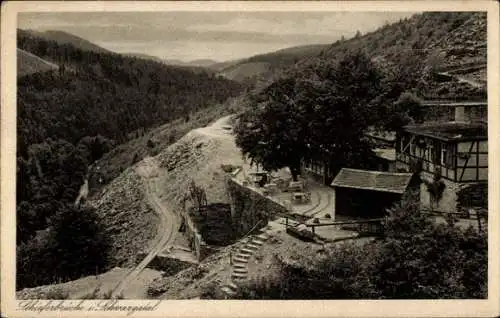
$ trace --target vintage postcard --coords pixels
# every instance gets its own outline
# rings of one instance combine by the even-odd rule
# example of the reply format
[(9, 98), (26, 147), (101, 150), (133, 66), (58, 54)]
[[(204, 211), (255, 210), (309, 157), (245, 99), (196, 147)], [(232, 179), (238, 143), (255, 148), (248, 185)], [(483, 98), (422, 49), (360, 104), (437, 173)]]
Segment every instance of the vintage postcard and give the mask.
[(1, 222), (2, 317), (58, 316), (231, 317), (317, 317), (438, 316), (491, 317), (500, 315), (499, 270), (499, 114), (499, 5), (493, 1), (307, 1), (301, 2), (245, 1), (167, 2), (97, 1), (11, 2), (2, 3)]

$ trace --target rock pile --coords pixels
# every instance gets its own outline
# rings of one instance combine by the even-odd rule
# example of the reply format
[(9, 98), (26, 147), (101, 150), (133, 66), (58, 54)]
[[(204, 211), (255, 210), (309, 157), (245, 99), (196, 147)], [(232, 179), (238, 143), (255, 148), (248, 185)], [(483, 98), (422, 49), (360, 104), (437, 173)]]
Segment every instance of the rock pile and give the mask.
[(136, 174), (132, 168), (130, 168), (112, 181), (97, 198), (93, 198), (90, 203), (103, 218), (105, 227), (112, 238), (110, 258), (107, 263), (109, 267), (118, 266), (123, 266), (127, 267), (135, 264), (137, 254), (149, 248), (149, 244), (154, 238), (157, 232), (157, 227), (159, 223), (159, 218), (149, 206), (144, 198), (144, 186), (141, 177)]

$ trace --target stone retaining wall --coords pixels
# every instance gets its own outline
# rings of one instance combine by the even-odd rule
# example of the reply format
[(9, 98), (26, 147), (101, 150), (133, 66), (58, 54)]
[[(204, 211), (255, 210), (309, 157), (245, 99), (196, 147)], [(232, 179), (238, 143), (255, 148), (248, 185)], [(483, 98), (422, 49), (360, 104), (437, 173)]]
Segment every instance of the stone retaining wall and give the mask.
[(227, 176), (226, 183), (226, 188), (230, 200), (231, 210), (231, 214), (236, 232), (241, 235), (244, 235), (253, 228), (259, 229), (267, 225), (268, 221), (273, 219), (277, 216), (287, 214), (288, 210), (281, 202), (263, 194), (261, 190), (249, 185), (244, 185), (242, 181)]
[[(148, 267), (159, 271), (163, 271), (165, 276), (169, 276), (174, 275), (182, 270), (188, 268), (194, 264), (189, 262), (166, 256), (158, 255), (148, 264)], [(139, 254), (137, 258), (142, 259), (147, 255), (145, 254)]]
[(210, 249), (207, 245), (203, 239), (196, 226), (194, 221), (191, 218), (187, 209), (181, 211), (181, 216), (185, 225), (185, 233), (195, 254), (199, 263), (203, 259), (210, 254)]

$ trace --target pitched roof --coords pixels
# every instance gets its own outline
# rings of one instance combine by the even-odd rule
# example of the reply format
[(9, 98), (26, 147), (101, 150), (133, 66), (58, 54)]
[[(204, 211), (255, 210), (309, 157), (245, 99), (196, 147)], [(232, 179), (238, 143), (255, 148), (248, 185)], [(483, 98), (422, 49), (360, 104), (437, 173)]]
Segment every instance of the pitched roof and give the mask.
[(343, 168), (337, 175), (331, 184), (331, 186), (338, 187), (352, 188), (376, 191), (397, 193), (402, 194), (408, 186), (412, 177), (412, 173), (395, 173), (375, 171)]
[(466, 107), (487, 106), (487, 102), (486, 100), (476, 101), (463, 101), (443, 100), (425, 100), (427, 101), (423, 101), (422, 106), (439, 106), (458, 107), (462, 107), (460, 106)]
[(427, 123), (416, 125), (408, 125), (403, 127), (405, 131), (412, 133), (412, 134), (426, 136), (446, 141), (484, 140), (488, 139), (487, 123), (472, 123), (450, 122), (433, 122), (431, 123)]

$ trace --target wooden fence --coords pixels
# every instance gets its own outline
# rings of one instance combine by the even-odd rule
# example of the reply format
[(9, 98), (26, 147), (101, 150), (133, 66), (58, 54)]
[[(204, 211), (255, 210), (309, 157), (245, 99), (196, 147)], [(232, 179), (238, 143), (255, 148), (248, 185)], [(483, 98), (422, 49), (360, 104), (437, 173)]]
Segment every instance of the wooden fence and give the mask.
[[(333, 227), (340, 230), (348, 230), (357, 232), (361, 234), (368, 235), (381, 235), (384, 231), (386, 220), (385, 218), (376, 218), (374, 219), (363, 219), (359, 220), (339, 221), (335, 221), (327, 223), (309, 224), (305, 224), (306, 227), (310, 228), (313, 235), (315, 235), (315, 228), (320, 227), (328, 226)], [(293, 221), (289, 221), (288, 217), (286, 217), (285, 224), (287, 229), (296, 227), (301, 222)]]
[(422, 213), (435, 216), (449, 217), (452, 216), (459, 219), (469, 219), (476, 220), (480, 218), (487, 220), (488, 218), (488, 210), (481, 208), (476, 209), (462, 209), (458, 211), (454, 212), (450, 212), (428, 209), (422, 210)]
[(374, 219), (361, 220), (339, 221), (335, 221), (330, 223), (310, 224), (305, 225), (311, 228), (313, 234), (315, 234), (315, 228), (323, 226), (334, 226), (339, 229), (344, 230), (349, 230), (357, 232), (361, 234), (374, 235), (379, 235), (383, 233), (386, 220), (385, 218), (378, 218)]

